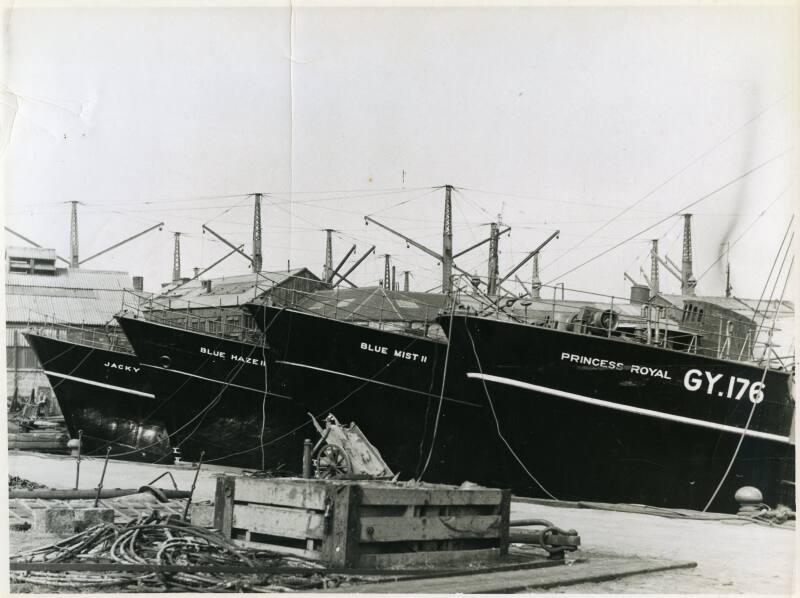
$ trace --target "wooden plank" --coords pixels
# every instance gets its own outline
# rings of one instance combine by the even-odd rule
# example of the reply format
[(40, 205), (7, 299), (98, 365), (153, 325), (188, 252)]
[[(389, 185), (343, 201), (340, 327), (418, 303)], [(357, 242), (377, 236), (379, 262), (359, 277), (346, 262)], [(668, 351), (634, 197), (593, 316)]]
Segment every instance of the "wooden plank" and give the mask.
[[(364, 568), (387, 569), (399, 569), (420, 566), (435, 566), (440, 567), (452, 565), (464, 566), (472, 562), (490, 562), (499, 559), (500, 553), (498, 547), (488, 549), (431, 551), (421, 552), (361, 554), (357, 566)], [(459, 586), (451, 585), (450, 593)], [(358, 591), (355, 587), (349, 588)]]
[(215, 494), (215, 506), (213, 522), (215, 528), (219, 530), (225, 538), (230, 538), (231, 534), (233, 518), (234, 503), (236, 484), (236, 479), (229, 476), (218, 477)]
[(366, 517), (361, 519), (361, 529), (360, 538), (361, 542), (383, 542), (470, 539), (498, 538), (502, 536), (500, 515), (470, 515), (464, 516), (444, 515), (423, 517)]
[(363, 486), (362, 504), (367, 505), (496, 505), (500, 503), (502, 498), (502, 491), (493, 489), (450, 489), (410, 488), (389, 487), (383, 488), (379, 487)]
[(266, 505), (246, 504), (237, 504), (234, 509), (233, 520), (233, 527), (243, 529), (252, 532), (296, 539), (321, 539), (325, 538), (324, 519), (321, 513), (296, 509)]
[(294, 479), (281, 478), (277, 479), (262, 479), (241, 477), (237, 479), (236, 492), (236, 501), (319, 510), (324, 510), (326, 493), (324, 482), (316, 480)]
[(329, 589), (325, 592), (369, 593), (452, 593), (456, 588), (458, 592), (469, 593), (519, 593), (584, 583), (600, 582), (632, 575), (695, 567), (697, 563), (685, 561), (670, 561), (659, 559), (617, 558), (613, 559), (599, 559), (569, 566), (486, 573), (473, 573), (455, 577), (451, 576), (438, 578), (403, 580), (392, 582)]
[(362, 495), (360, 486), (348, 484), (349, 485), (331, 486), (328, 490), (330, 499), (332, 503), (332, 516), (330, 526), (330, 531), (323, 543), (323, 552), (325, 560), (335, 567), (355, 567), (357, 563), (360, 532), (360, 524), (359, 511)]
[(507, 490), (502, 490), (502, 499), (499, 507), (501, 520), (500, 523), (500, 551), (501, 555), (507, 555), (510, 542), (509, 536), (510, 532), (510, 515), (511, 491), (506, 489)]
[(235, 539), (231, 541), (236, 545), (245, 548), (250, 548), (258, 550), (278, 552), (279, 553), (299, 556), (313, 560), (321, 560), (322, 556), (320, 552), (307, 550), (305, 549), (265, 543)]

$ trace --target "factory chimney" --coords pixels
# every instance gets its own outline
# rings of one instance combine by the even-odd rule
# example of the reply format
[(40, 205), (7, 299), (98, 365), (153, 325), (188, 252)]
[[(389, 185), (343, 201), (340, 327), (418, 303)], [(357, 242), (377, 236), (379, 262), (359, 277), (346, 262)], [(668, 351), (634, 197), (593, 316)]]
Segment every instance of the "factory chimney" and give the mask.
[(410, 271), (407, 270), (403, 272), (404, 276), (404, 286), (403, 290), (407, 293), (410, 289), (409, 279)]
[(683, 249), (681, 279), (681, 294), (689, 296), (694, 296), (697, 282), (692, 273), (692, 250), (691, 227), (691, 214), (684, 214), (684, 226)]
[(142, 292), (143, 290), (143, 276), (134, 276), (132, 277), (133, 289), (135, 291)]

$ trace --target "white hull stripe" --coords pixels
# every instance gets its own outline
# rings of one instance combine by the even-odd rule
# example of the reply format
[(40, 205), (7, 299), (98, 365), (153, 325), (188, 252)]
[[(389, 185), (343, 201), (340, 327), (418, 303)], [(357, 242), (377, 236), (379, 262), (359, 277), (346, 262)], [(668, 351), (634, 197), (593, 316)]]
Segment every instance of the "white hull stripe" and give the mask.
[(468, 378), (484, 380), (568, 399), (593, 405), (685, 424), (714, 429), (737, 434), (743, 433), (748, 436), (785, 443), (793, 444), (793, 440), (788, 437), (752, 430), (747, 430), (738, 427), (665, 413), (648, 409), (619, 404), (572, 393), (532, 384), (504, 377), (478, 373), (467, 373)]
[[(438, 398), (438, 396), (430, 393), (375, 380), (341, 372), (300, 363), (285, 361), (276, 361), (276, 363), (286, 365), (309, 369), (365, 382), (417, 394), (424, 396)], [(473, 407), (481, 407), (473, 403), (447, 397), (444, 397), (444, 400)]]
[(96, 381), (45, 370), (44, 373), (49, 376), (53, 376), (81, 383), (126, 393), (153, 399), (156, 398), (154, 394), (144, 392), (108, 384)]
[[(142, 363), (142, 366), (157, 370), (207, 381), (220, 385), (228, 386), (256, 393), (260, 395), (264, 394), (263, 389), (258, 389), (226, 382), (218, 379), (210, 378), (187, 372), (180, 370), (176, 370)], [(289, 400), (291, 400), (291, 397), (284, 395), (277, 394), (272, 392), (267, 392), (268, 395)]]

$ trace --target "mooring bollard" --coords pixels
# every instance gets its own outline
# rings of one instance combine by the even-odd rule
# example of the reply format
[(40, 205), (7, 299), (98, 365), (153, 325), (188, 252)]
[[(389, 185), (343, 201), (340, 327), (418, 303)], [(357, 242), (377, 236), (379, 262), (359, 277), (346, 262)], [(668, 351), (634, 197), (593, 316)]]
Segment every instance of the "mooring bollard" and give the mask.
[(76, 470), (75, 491), (79, 488), (80, 465), (81, 459), (82, 431), (83, 430), (78, 430), (78, 439), (72, 439), (68, 442), (68, 446), (71, 450), (71, 454), (76, 457)]
[(97, 507), (99, 502), (100, 497), (103, 486), (104, 479), (111, 450), (111, 447), (108, 447), (98, 487), (94, 503), (94, 507)]
[(189, 510), (192, 500), (200, 470), (203, 462), (205, 451), (201, 451), (200, 457), (195, 473), (193, 481), (185, 507), (183, 515), (183, 520), (186, 521), (188, 517)]
[(312, 441), (309, 439), (305, 439), (304, 442), (303, 452), (302, 469), (302, 477), (308, 479), (312, 477), (311, 473), (312, 461)]

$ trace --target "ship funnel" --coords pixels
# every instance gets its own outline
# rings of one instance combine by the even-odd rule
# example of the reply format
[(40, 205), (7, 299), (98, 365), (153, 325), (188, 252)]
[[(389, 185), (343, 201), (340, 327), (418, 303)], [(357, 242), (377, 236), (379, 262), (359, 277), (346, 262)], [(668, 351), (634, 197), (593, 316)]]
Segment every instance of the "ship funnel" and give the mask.
[(649, 302), (650, 296), (650, 288), (645, 285), (636, 284), (638, 285), (632, 285), (630, 291), (630, 302), (636, 304), (645, 304)]

